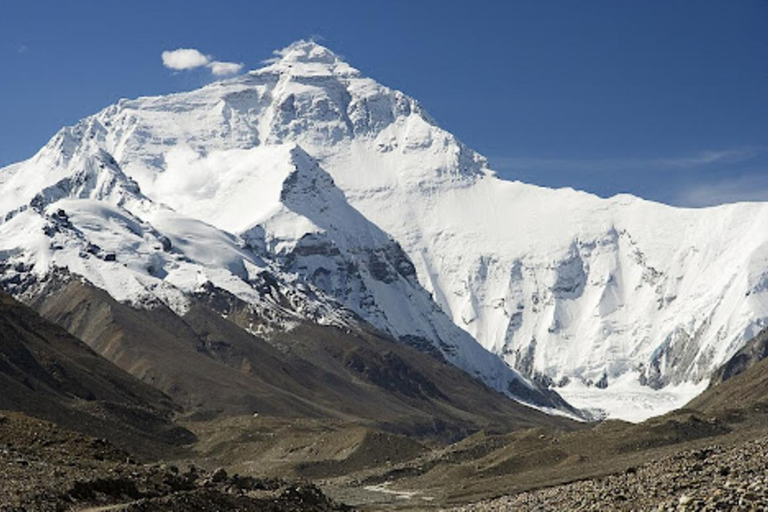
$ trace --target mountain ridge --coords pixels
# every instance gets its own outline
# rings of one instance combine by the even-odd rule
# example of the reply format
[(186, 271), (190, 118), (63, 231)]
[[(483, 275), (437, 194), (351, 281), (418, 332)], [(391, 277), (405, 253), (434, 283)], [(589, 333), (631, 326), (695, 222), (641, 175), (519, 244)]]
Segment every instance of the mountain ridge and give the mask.
[[(368, 293), (376, 305), (358, 310), (366, 320), (397, 335), (422, 337), (438, 348), (448, 335), (455, 346), (474, 347), (472, 337), (522, 375), (519, 380), (485, 356), (458, 358), (454, 361), (499, 390), (515, 380), (541, 389), (551, 385), (579, 407), (602, 409), (617, 417), (640, 419), (681, 405), (705, 387), (710, 373), (763, 327), (768, 319), (768, 242), (754, 234), (768, 232), (768, 206), (761, 204), (734, 205), (700, 210), (677, 209), (624, 195), (606, 199), (567, 189), (554, 190), (498, 179), (485, 159), (435, 124), (417, 101), (365, 77), (326, 48), (311, 42), (298, 42), (279, 52), (264, 68), (190, 92), (121, 101), (61, 132), (33, 159), (0, 172), (0, 189), (12, 191), (0, 214), (29, 201), (44, 183), (18, 181), (42, 162), (57, 168), (48, 179), (61, 178), (77, 155), (106, 151), (149, 200), (164, 203), (180, 214), (234, 234), (255, 229), (255, 251), (268, 260), (281, 254), (318, 227), (304, 216), (280, 226), (271, 215), (280, 209), (281, 182), (268, 181), (290, 170), (292, 149), (299, 146), (329, 177), (351, 209), (398, 244), (414, 269), (417, 285), (433, 298), (440, 311), (416, 305), (414, 318), (428, 318), (426, 325), (381, 320), (398, 309), (387, 296), (397, 285)], [(302, 285), (322, 288), (319, 269), (329, 272), (337, 266), (336, 256), (293, 270)], [(242, 297), (252, 293), (222, 274), (212, 278), (216, 261), (206, 260), (209, 278)], [(359, 294), (344, 292), (341, 303), (358, 304)], [(277, 233), (281, 246), (259, 245)], [(436, 329), (445, 314), (456, 327)], [(349, 237), (361, 236), (364, 230), (352, 225)], [(355, 287), (366, 281), (354, 276)]]

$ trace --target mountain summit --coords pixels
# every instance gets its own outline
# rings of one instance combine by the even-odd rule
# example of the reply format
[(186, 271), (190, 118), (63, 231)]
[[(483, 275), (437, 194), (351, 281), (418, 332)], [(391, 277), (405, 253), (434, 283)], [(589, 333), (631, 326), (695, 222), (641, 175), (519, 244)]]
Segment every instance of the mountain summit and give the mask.
[(312, 41), (301, 40), (293, 43), (284, 49), (275, 51), (275, 57), (264, 62), (270, 66), (252, 73), (258, 74), (268, 70), (301, 75), (320, 75), (324, 74), (335, 75), (359, 76), (359, 71), (353, 68), (337, 55), (329, 49)]
[[(484, 158), (437, 125), (416, 100), (365, 77), (325, 47), (302, 40), (282, 50), (261, 69), (190, 92), (122, 101), (60, 132), (33, 158), (0, 170), (0, 244), (4, 287), (19, 297), (33, 294), (54, 269), (65, 268), (137, 308), (162, 304), (182, 315), (190, 305), (189, 295), (212, 289), (227, 291), (269, 319), (257, 328), (263, 334), (289, 329), (298, 318), (344, 326), (362, 319), (381, 331), (461, 367), (490, 386), (542, 408), (569, 410), (547, 387), (554, 387), (579, 407), (601, 409), (618, 418), (639, 419), (681, 405), (705, 386), (711, 371), (735, 353), (768, 320), (768, 204), (740, 204), (702, 210), (678, 209), (628, 196), (605, 199), (568, 189), (554, 190), (498, 179)], [(291, 304), (263, 295), (266, 274), (281, 285)]]

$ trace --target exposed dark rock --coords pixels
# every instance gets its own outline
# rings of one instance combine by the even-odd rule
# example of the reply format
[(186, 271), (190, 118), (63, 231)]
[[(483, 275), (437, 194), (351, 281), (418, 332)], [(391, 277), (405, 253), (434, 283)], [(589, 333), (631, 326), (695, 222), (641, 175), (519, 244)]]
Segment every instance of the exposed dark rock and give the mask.
[(411, 397), (436, 397), (447, 399), (445, 395), (438, 389), (436, 385), (411, 366), (397, 354), (389, 352), (379, 355), (363, 349), (356, 349), (347, 354), (344, 359), (344, 365), (360, 374), (373, 383), (385, 389)]
[(711, 381), (713, 385), (727, 380), (745, 371), (747, 368), (768, 357), (768, 329), (764, 329), (759, 334), (749, 341), (729, 360), (722, 366), (714, 372)]
[(159, 236), (158, 239), (160, 242), (163, 250), (167, 252), (171, 251), (172, 247), (172, 243), (170, 239), (168, 237), (164, 236)]

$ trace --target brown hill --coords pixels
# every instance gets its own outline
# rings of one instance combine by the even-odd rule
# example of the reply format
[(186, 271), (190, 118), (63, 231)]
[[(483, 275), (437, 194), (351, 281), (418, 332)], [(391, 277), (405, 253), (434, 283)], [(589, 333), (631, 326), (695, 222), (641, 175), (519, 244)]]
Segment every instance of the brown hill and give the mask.
[(572, 421), (542, 413), (508, 399), (451, 365), (365, 328), (346, 329), (299, 322), (290, 331), (273, 333), (267, 341), (243, 328), (261, 321), (242, 303), (218, 289), (215, 296), (201, 295), (183, 318), (162, 306), (141, 310), (116, 302), (108, 294), (76, 278), (53, 281), (31, 304), (40, 312), (89, 344), (94, 350), (143, 381), (170, 395), (178, 403), (201, 419), (224, 415), (255, 414), (283, 417), (340, 419), (425, 438), (451, 440), (485, 427), (507, 430), (540, 426), (569, 429), (578, 426)]
[(167, 445), (190, 443), (195, 438), (187, 431), (171, 424), (171, 416), (177, 408), (168, 396), (138, 380), (97, 354), (84, 343), (3, 292), (0, 293), (0, 409), (20, 411), (55, 422), (65, 427), (99, 437), (108, 437), (121, 446), (131, 448), (141, 453), (157, 455), (156, 450)]

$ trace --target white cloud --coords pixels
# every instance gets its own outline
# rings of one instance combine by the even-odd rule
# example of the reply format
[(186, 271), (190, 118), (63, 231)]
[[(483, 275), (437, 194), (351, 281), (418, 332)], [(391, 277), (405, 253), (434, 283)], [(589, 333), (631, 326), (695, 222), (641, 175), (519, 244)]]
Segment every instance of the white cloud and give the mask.
[(211, 56), (207, 56), (196, 49), (190, 48), (181, 48), (173, 51), (163, 51), (161, 56), (164, 67), (174, 70), (189, 70), (204, 67), (208, 68), (214, 76), (220, 76), (236, 74), (242, 70), (243, 64), (239, 63), (214, 60)]
[(184, 145), (179, 145), (168, 151), (165, 156), (166, 170), (158, 176), (155, 182), (155, 192), (171, 205), (177, 206), (178, 201), (185, 200), (190, 197), (200, 199), (212, 197), (220, 186), (218, 179), (220, 169), (212, 166), (210, 161), (203, 158), (193, 149)]
[(188, 48), (186, 49), (183, 48), (171, 51), (162, 51), (162, 57), (163, 65), (169, 69), (178, 70), (183, 70), (192, 69), (208, 65), (211, 59), (197, 50)]
[(243, 68), (243, 64), (231, 62), (213, 61), (207, 65), (211, 70), (212, 73), (217, 76), (228, 75), (237, 73)]

